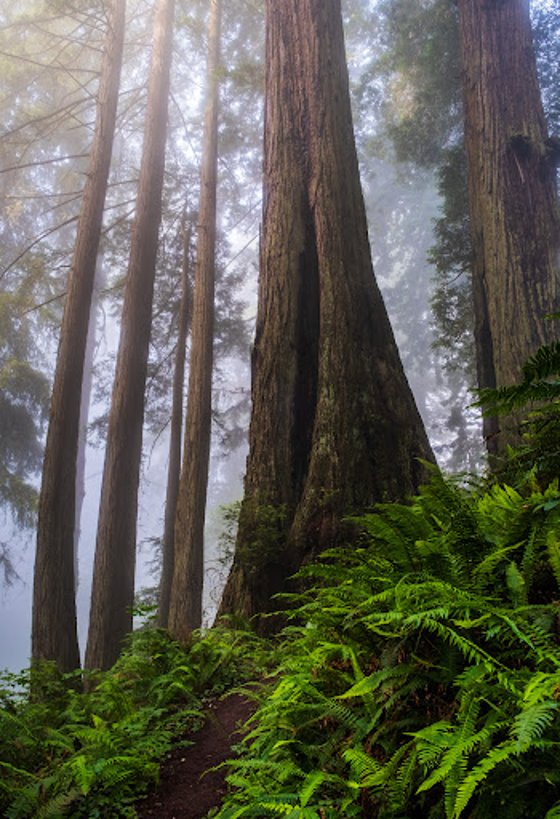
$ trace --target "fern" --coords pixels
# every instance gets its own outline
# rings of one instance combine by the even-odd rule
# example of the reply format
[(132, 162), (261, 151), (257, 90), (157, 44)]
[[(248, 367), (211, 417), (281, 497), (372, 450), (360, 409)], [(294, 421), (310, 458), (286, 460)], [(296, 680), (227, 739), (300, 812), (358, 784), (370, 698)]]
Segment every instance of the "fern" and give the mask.
[(510, 387), (479, 390), (479, 405), (484, 406), (486, 414), (499, 414), (511, 412), (512, 410), (524, 407), (531, 402), (552, 401), (560, 397), (560, 378), (550, 376), (560, 376), (560, 341), (540, 347), (537, 351), (525, 364), (523, 368), (523, 379), (521, 383)]
[(547, 729), (553, 722), (557, 716), (559, 705), (557, 701), (545, 701), (530, 706), (521, 711), (516, 717), (512, 729), (512, 734), (515, 739), (517, 752), (520, 753), (528, 749), (535, 744), (535, 741), (541, 738)]
[(39, 809), (36, 815), (36, 819), (60, 819), (61, 816), (67, 815), (68, 811), (80, 797), (80, 791), (76, 789), (71, 789), (63, 793), (57, 795), (52, 798), (43, 806)]
[(458, 788), (457, 795), (453, 809), (452, 819), (457, 819), (461, 816), (471, 799), (476, 789), (480, 787), (483, 782), (491, 772), (498, 766), (511, 759), (516, 753), (515, 745), (509, 742), (503, 742), (498, 745), (488, 752), (483, 758), (468, 774)]
[(374, 800), (380, 816), (427, 815), (437, 803), (448, 818), (468, 809), (476, 819), (486, 819), (485, 806), (497, 800), (505, 770), (508, 787), (524, 789), (529, 781), (543, 782), (538, 803), (549, 810), (554, 787), (544, 779), (546, 767), (533, 767), (530, 781), (518, 760), (536, 754), (547, 760), (553, 759), (558, 721), (556, 710), (558, 659), (553, 637), (556, 620), (551, 605), (531, 603), (553, 537), (560, 535), (557, 485), (543, 490), (532, 484), (528, 494), (506, 485), (468, 491), (437, 476), (409, 506), (385, 505), (361, 520), (370, 542), (350, 551), (328, 551), (323, 564), (305, 567), (300, 576), (310, 589), (289, 596), (291, 625), (285, 630), (278, 684), (255, 715), (255, 726), (247, 741), (248, 759), (259, 759), (258, 770), (245, 768), (244, 780), (224, 808), (254, 797), (260, 784), (275, 782), (273, 762), (289, 772), (276, 793), (306, 793), (304, 783), (320, 782), (327, 803), (359, 806), (357, 790)]
[(560, 590), (560, 540), (555, 532), (548, 532), (546, 544), (547, 548), (549, 562), (559, 588)]

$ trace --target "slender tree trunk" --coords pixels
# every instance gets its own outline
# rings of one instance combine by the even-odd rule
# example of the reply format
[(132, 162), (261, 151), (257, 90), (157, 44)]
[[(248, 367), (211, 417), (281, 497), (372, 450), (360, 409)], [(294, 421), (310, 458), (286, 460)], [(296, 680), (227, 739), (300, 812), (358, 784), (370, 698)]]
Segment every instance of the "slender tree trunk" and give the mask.
[(175, 555), (168, 624), (169, 631), (176, 639), (187, 640), (193, 629), (201, 627), (204, 562), (204, 529), (210, 453), (213, 362), (215, 270), (219, 86), (221, 0), (210, 0), (208, 60), (208, 86), (205, 119), (196, 267), (193, 309), (193, 321), (183, 465), (178, 498), (175, 534)]
[(340, 0), (268, 0), (264, 186), (264, 203), (259, 304), (253, 362), (253, 409), (246, 480), (234, 565), (223, 596), (221, 613), (237, 612), (248, 616), (273, 609), (272, 595), (285, 589), (286, 580), (308, 554), (342, 541), (341, 516), (362, 511), (378, 500), (402, 498), (415, 491), (425, 472), (418, 458), (432, 459), (431, 451), (401, 364), (385, 308), (374, 278), (352, 124), (340, 5)]
[[(554, 325), (544, 319), (547, 313), (559, 310), (559, 279), (558, 275), (560, 228), (555, 172), (556, 156), (548, 137), (538, 84), (529, 13), (529, 0), (459, 0), (462, 50), (465, 110), (465, 127), (471, 219), (474, 249), (473, 280), (475, 311), (475, 336), (480, 387), (506, 386), (520, 379), (523, 362), (541, 345), (556, 340)], [(516, 428), (498, 430), (496, 419), (490, 419), (486, 432), (489, 451), (493, 454), (519, 438)]]
[(155, 9), (153, 45), (149, 79), (145, 132), (135, 219), (125, 290), (121, 332), (110, 414), (100, 506), (85, 667), (105, 669), (113, 665), (119, 655), (124, 638), (132, 629), (136, 540), (136, 523), (144, 409), (144, 396), (151, 325), (154, 280), (161, 214), (174, 12), (174, 0), (158, 0)]
[(104, 278), (103, 261), (103, 250), (98, 255), (90, 310), (89, 325), (84, 360), (83, 378), (81, 399), (78, 444), (78, 452), (76, 462), (76, 505), (74, 535), (74, 560), (76, 593), (79, 586), (79, 548), (81, 533), (81, 518), (86, 492), (86, 464), (88, 421), (93, 383), (93, 372), (96, 336), (96, 320), (100, 294)]
[(181, 447), (183, 412), (183, 396), (185, 375), (186, 345), (192, 310), (192, 298), (190, 278), (190, 258), (191, 230), (184, 227), (184, 239), (181, 299), (179, 311), (179, 321), (174, 371), (167, 489), (166, 494), (163, 545), (163, 558), (158, 617), (160, 627), (167, 628), (168, 622), (171, 587), (173, 575), (175, 545), (175, 524), (181, 467)]
[(125, 0), (114, 0), (109, 9), (107, 35), (99, 86), (96, 121), (89, 168), (85, 185), (64, 312), (53, 390), (40, 497), (33, 600), (32, 661), (53, 660), (62, 672), (78, 668), (80, 664), (76, 625), (74, 547), (76, 475), (82, 382), (92, 294), (115, 127), (125, 23)]

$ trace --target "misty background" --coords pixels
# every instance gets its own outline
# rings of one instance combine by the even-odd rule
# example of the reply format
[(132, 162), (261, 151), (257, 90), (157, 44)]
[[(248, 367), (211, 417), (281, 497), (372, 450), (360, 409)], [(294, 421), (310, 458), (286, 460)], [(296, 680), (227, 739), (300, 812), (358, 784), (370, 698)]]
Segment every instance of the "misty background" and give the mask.
[[(467, 240), (458, 228), (455, 256), (448, 262), (443, 225), (458, 224), (450, 218), (449, 204), (466, 192), (458, 155), (460, 114), (456, 47), (448, 32), (450, 16), (438, 18), (439, 29), (423, 29), (422, 14), (411, 15), (411, 2), (348, 0), (343, 3), (356, 132), (375, 272), (388, 309), (407, 375), (440, 465), (456, 472), (473, 470), (484, 462), (478, 413), (470, 407), (473, 374)], [(38, 489), (49, 385), (53, 372), (64, 291), (92, 128), (98, 63), (96, 47), (103, 33), (94, 3), (39, 3), (27, 0), (0, 12), (0, 56), (3, 66), (0, 196), (3, 203), (0, 256), (4, 302), (0, 304), (2, 347), (17, 350), (38, 377), (26, 394), (27, 407), (37, 426), (25, 433), (38, 445), (22, 472), (27, 486)], [(220, 125), (218, 286), (214, 422), (206, 534), (205, 622), (210, 624), (227, 571), (228, 528), (222, 508), (241, 498), (250, 405), (250, 349), (256, 309), (260, 210), (264, 15), (259, 0), (232, 0), (225, 9)], [(137, 585), (141, 599), (152, 603), (157, 585), (166, 488), (171, 380), (179, 291), (182, 226), (196, 223), (206, 51), (206, 3), (198, 0), (179, 3), (172, 73), (172, 93), (154, 324), (152, 336), (139, 507)], [(134, 0), (129, 3), (127, 38), (117, 129), (95, 302), (95, 336), (92, 340), (83, 455), (83, 495), (79, 534), (77, 607), (81, 649), (85, 643), (107, 416), (119, 330), (119, 317), (141, 149), (152, 4)], [(34, 513), (4, 492), (0, 548), (0, 667), (17, 670), (29, 664), (34, 538)], [(558, 51), (558, 36), (540, 44), (543, 77), (550, 68), (550, 53)], [(437, 65), (440, 87), (418, 91), (431, 68)], [(9, 452), (10, 426), (4, 422), (1, 433)], [(540, 3), (535, 14), (552, 14), (550, 3)], [(456, 161), (456, 173), (444, 176)]]

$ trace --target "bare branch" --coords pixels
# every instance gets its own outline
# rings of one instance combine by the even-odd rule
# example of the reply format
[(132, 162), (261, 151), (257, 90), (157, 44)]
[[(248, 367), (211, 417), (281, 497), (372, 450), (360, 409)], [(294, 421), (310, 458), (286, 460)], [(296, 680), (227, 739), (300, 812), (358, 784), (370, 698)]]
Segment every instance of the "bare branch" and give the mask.
[(17, 257), (12, 260), (7, 267), (0, 271), (0, 280), (2, 280), (9, 271), (29, 252), (38, 244), (55, 233), (78, 220), (78, 216), (76, 215), (45, 231), (38, 237), (25, 247), (23, 251), (19, 253)]
[(85, 158), (89, 156), (88, 152), (83, 154), (66, 155), (62, 157), (40, 160), (19, 165), (10, 166), (5, 168), (0, 168), (0, 174), (32, 167), (40, 166), (62, 162), (71, 159)]

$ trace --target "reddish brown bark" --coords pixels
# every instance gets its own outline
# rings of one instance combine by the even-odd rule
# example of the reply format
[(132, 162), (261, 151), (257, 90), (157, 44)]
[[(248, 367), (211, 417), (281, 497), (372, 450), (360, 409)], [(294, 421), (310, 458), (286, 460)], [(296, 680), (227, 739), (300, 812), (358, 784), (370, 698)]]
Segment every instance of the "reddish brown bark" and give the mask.
[(105, 669), (113, 665), (119, 655), (125, 636), (131, 631), (135, 565), (137, 507), (144, 410), (144, 399), (152, 310), (153, 293), (162, 197), (174, 12), (174, 0), (158, 0), (155, 10), (153, 44), (149, 80), (145, 131), (135, 218), (125, 289), (121, 332), (109, 422), (100, 506), (93, 580), (89, 631), (85, 664), (87, 668)]
[(174, 561), (175, 545), (175, 522), (179, 489), (181, 465), (181, 446), (183, 419), (183, 401), (186, 355), (186, 345), (192, 310), (192, 298), (190, 276), (190, 256), (191, 234), (190, 227), (185, 230), (183, 253), (183, 261), (180, 308), (174, 371), (168, 473), (165, 508), (162, 571), (159, 596), (158, 619), (160, 627), (167, 628)]
[(176, 639), (187, 640), (194, 629), (201, 627), (204, 562), (204, 528), (210, 453), (213, 361), (216, 223), (220, 41), (221, 13), (221, 0), (211, 0), (210, 11), (208, 57), (208, 91), (205, 121), (196, 268), (193, 305), (193, 316), (188, 398), (183, 461), (176, 517), (174, 567), (170, 603), (168, 629)]
[(85, 184), (64, 311), (53, 390), (40, 496), (33, 599), (32, 660), (54, 660), (61, 671), (72, 671), (80, 666), (76, 624), (74, 546), (76, 515), (76, 466), (78, 450), (81, 396), (85, 354), (96, 265), (113, 143), (122, 59), (126, 0), (114, 0), (108, 11), (107, 34), (99, 85), (96, 121), (88, 171)]
[(267, 4), (267, 56), (263, 225), (259, 306), (253, 364), (253, 408), (245, 492), (234, 564), (220, 610), (251, 615), (272, 608), (271, 596), (285, 588), (286, 579), (309, 553), (340, 542), (342, 515), (362, 511), (378, 500), (403, 498), (416, 490), (425, 473), (418, 459), (433, 457), (404, 373), (385, 308), (374, 278), (354, 140), (339, 0), (269, 0)]
[[(475, 310), (475, 329), (479, 382), (480, 387), (506, 386), (519, 380), (523, 363), (541, 345), (556, 340), (554, 326), (544, 318), (547, 314), (559, 309), (559, 279), (558, 275), (560, 226), (555, 174), (555, 157), (549, 142), (538, 83), (531, 31), (528, 0), (459, 0), (465, 109), (465, 129), (474, 256), (473, 279)], [(515, 427), (498, 433), (497, 421), (490, 421), (486, 429), (489, 451), (495, 452), (519, 438)]]

